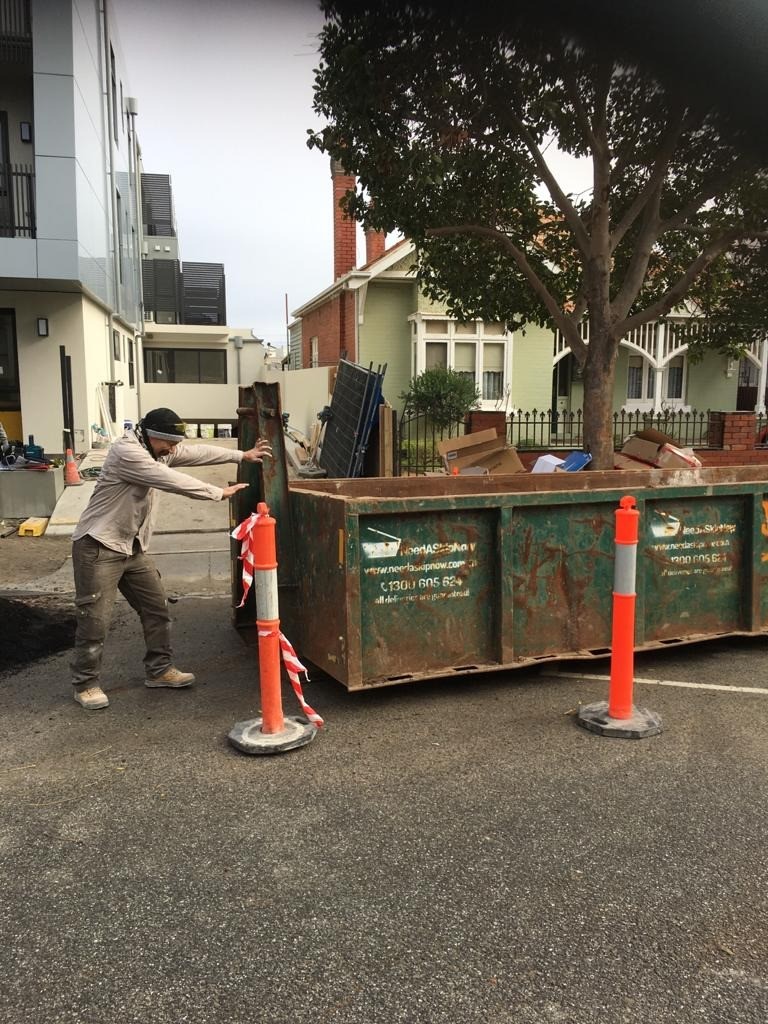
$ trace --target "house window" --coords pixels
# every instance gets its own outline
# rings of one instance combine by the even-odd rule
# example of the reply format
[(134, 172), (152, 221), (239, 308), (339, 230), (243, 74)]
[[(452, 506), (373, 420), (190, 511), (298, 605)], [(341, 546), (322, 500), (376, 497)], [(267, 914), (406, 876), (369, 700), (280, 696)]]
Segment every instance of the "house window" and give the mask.
[(475, 385), (476, 375), (476, 346), (474, 343), (456, 342), (454, 346), (454, 360), (453, 367), (455, 371), (470, 379)]
[(310, 337), (310, 367), (319, 367), (319, 353), (318, 336)]
[(666, 399), (678, 400), (683, 398), (684, 358), (680, 356), (671, 360), (667, 369), (666, 394)]
[(425, 346), (425, 370), (441, 367), (445, 369), (448, 365), (448, 347), (447, 342), (427, 342)]
[(119, 141), (118, 126), (117, 86), (117, 81), (115, 60), (115, 56), (112, 47), (110, 47), (111, 90), (113, 134), (116, 145)]
[(117, 361), (121, 361), (121, 353), (120, 336), (119, 331), (113, 329), (112, 334), (113, 358)]
[(653, 398), (654, 390), (654, 368), (640, 356), (630, 356), (628, 360), (627, 393), (627, 400), (644, 401)]
[(147, 383), (219, 384), (227, 384), (226, 352), (217, 350), (175, 349), (144, 349), (144, 375)]
[(455, 335), (460, 336), (477, 336), (477, 324), (474, 322), (464, 324), (460, 323), (455, 323)]
[(497, 400), (501, 398), (503, 393), (504, 369), (504, 345), (500, 343), (483, 343), (483, 352), (482, 399), (487, 400)]
[(757, 387), (759, 383), (759, 368), (750, 360), (743, 357), (739, 361), (738, 384), (739, 387)]
[(482, 321), (462, 322), (439, 318), (434, 320), (426, 317), (416, 324), (416, 335), (412, 352), (412, 376), (434, 368), (450, 368), (468, 378), (478, 390), (482, 401), (491, 403), (500, 401), (508, 387), (507, 374), (508, 350), (511, 342), (507, 339), (505, 325), (497, 322), (486, 324)]
[(122, 199), (118, 190), (115, 194), (116, 202), (117, 228), (118, 229), (117, 246), (117, 259), (119, 282), (123, 284), (123, 208)]
[(128, 367), (129, 387), (135, 387), (135, 372), (134, 349), (134, 341), (128, 337), (127, 342)]

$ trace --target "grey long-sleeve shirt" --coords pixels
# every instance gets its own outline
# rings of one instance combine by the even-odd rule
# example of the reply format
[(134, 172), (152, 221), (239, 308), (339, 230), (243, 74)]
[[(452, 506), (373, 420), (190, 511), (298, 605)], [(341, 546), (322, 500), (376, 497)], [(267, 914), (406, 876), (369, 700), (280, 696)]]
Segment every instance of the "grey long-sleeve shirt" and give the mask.
[(170, 453), (155, 460), (140, 443), (132, 431), (113, 443), (105, 460), (93, 493), (73, 534), (74, 541), (88, 534), (108, 548), (128, 555), (132, 553), (134, 541), (137, 537), (142, 550), (147, 551), (153, 528), (155, 490), (162, 490), (202, 500), (222, 500), (223, 492), (220, 487), (203, 482), (175, 470), (172, 466), (195, 466), (242, 462), (243, 451), (211, 445), (186, 445), (183, 441)]

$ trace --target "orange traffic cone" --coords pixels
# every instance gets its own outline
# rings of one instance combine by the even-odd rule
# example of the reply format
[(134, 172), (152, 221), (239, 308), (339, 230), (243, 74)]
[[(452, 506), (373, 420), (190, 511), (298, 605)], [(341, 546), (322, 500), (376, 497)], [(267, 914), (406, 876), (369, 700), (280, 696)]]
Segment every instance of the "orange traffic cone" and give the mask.
[(68, 448), (66, 451), (65, 466), (65, 485), (82, 485), (83, 483), (76, 465), (73, 454), (72, 449)]

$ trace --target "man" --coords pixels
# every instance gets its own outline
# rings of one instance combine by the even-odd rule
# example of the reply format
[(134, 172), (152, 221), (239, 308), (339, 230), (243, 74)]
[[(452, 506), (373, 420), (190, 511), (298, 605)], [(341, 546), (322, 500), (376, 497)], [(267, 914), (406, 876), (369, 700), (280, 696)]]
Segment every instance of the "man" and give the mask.
[(171, 467), (261, 461), (272, 454), (267, 441), (259, 441), (248, 452), (212, 445), (184, 445), (185, 426), (171, 409), (162, 408), (149, 411), (136, 427), (111, 445), (92, 495), (73, 535), (73, 559), (77, 620), (74, 657), (71, 666), (75, 700), (88, 711), (106, 707), (110, 702), (100, 686), (100, 672), (104, 642), (118, 589), (141, 618), (146, 647), (144, 660), (146, 687), (187, 687), (194, 682), (194, 674), (180, 671), (173, 665), (168, 604), (158, 571), (146, 553), (153, 528), (153, 511), (156, 489), (200, 499), (220, 501), (248, 485), (243, 482), (222, 488), (195, 479)]

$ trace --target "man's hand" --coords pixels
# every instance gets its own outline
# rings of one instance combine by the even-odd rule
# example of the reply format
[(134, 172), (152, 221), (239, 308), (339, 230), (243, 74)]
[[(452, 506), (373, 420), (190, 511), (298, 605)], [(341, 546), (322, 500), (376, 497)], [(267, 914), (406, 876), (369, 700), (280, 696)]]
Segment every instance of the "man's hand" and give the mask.
[(258, 440), (252, 449), (243, 452), (243, 461), (254, 462), (261, 462), (264, 456), (272, 458), (272, 451), (269, 443), (265, 440)]
[(248, 483), (236, 483), (223, 488), (222, 489), (222, 499), (232, 497), (237, 492), (248, 487)]

